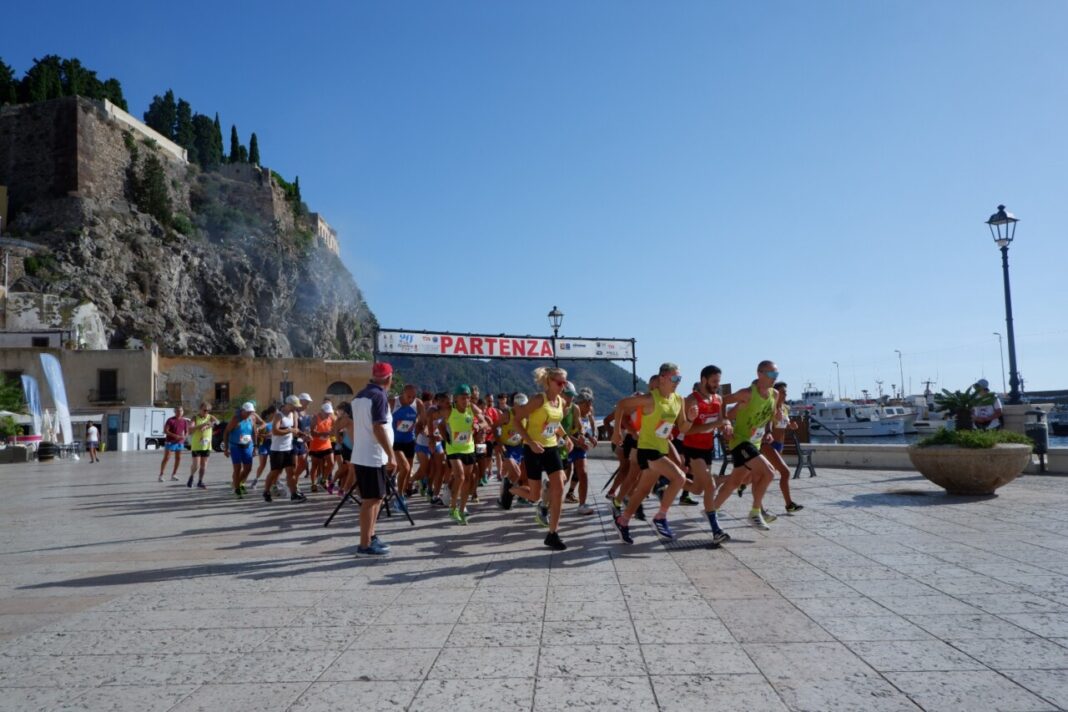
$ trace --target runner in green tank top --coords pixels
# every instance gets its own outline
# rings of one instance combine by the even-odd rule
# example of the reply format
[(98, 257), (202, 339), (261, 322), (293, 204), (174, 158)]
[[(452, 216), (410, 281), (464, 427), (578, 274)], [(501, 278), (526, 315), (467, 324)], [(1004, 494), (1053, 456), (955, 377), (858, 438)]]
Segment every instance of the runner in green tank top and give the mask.
[(446, 405), (439, 413), (438, 429), (446, 443), (445, 450), (452, 478), (450, 484), (451, 499), (450, 518), (458, 524), (466, 525), (468, 521), (466, 505), (469, 498), (477, 486), (474, 469), (476, 463), (474, 434), (476, 429), (487, 425), (480, 409), (471, 402), (472, 390), (468, 385), (460, 385), (454, 391), (454, 402), (450, 405)]
[(778, 396), (773, 387), (780, 373), (773, 361), (762, 361), (757, 368), (757, 379), (753, 381), (750, 388), (741, 390), (725, 398), (723, 406), (725, 410), (731, 405), (736, 406), (728, 412), (728, 416), (734, 423), (734, 432), (729, 447), (734, 468), (727, 480), (720, 488), (707, 515), (714, 535), (714, 542), (720, 543), (731, 538), (720, 528), (717, 518), (717, 512), (734, 491), (744, 484), (751, 484), (753, 492), (753, 505), (748, 520), (753, 527), (763, 530), (769, 529), (762, 512), (763, 497), (774, 476), (774, 468), (768, 460), (760, 454), (761, 443), (773, 441), (769, 426), (779, 408)]
[[(675, 392), (682, 379), (677, 364), (665, 363), (660, 366), (656, 387), (646, 394), (624, 398), (616, 406), (614, 421), (619, 423), (633, 411), (641, 409), (641, 423), (638, 435), (637, 454), (640, 476), (632, 492), (625, 510), (614, 520), (621, 539), (626, 544), (633, 544), (629, 531), (630, 521), (659, 478), (663, 477), (669, 481), (662, 495), (660, 509), (652, 521), (659, 535), (671, 541), (675, 536), (667, 521), (668, 510), (686, 482), (679, 455), (675, 452), (670, 440), (674, 427), (685, 435), (699, 412), (695, 404), (684, 410), (684, 400)], [(617, 429), (612, 439), (619, 447), (623, 441), (621, 429)]]

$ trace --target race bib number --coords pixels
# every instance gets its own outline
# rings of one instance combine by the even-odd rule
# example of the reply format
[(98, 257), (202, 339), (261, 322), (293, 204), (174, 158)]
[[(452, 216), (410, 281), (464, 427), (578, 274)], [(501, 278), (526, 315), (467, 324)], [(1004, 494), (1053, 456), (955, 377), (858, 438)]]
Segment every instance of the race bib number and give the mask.
[(243, 434), (239, 436), (239, 444), (245, 446), (249, 445), (252, 441), (251, 435)]
[(558, 428), (559, 423), (546, 423), (543, 429), (542, 434), (543, 438), (550, 438), (554, 436)]
[(466, 445), (472, 441), (472, 431), (463, 431), (456, 434), (454, 439), (456, 444), (461, 445)]
[(506, 441), (507, 445), (514, 446), (519, 445), (522, 441), (522, 435), (513, 432)]
[(396, 428), (397, 432), (403, 433), (407, 433), (411, 431), (414, 425), (414, 421), (408, 420), (397, 421)]
[(669, 421), (662, 421), (656, 428), (654, 432), (657, 438), (664, 439), (668, 439), (670, 436), (673, 429), (673, 422)]
[(479, 454), (486, 453), (487, 451), (487, 446), (484, 444), (476, 444), (476, 453), (481, 453)]

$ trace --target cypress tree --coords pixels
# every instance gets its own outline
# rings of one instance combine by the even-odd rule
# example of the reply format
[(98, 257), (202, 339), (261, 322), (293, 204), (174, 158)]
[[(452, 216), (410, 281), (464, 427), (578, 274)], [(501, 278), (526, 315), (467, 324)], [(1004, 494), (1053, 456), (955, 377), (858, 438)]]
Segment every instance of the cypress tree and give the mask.
[(240, 146), (239, 137), (236, 125), (232, 125), (230, 141), (229, 163), (237, 163), (241, 162)]
[(123, 94), (122, 88), (120, 82), (116, 79), (110, 78), (103, 83), (103, 97), (110, 101), (111, 103), (125, 111), (128, 111), (128, 106)]
[(0, 59), (0, 106), (7, 104), (14, 104), (18, 102), (18, 84), (15, 78), (14, 70)]
[(26, 73), (20, 84), (20, 102), (29, 103), (49, 100), (63, 96), (63, 88), (61, 76), (61, 59), (56, 55), (48, 55), (40, 59), (35, 59), (34, 64)]
[(248, 162), (255, 165), (260, 165), (260, 157), (257, 134), (253, 132), (250, 138)]
[(192, 113), (190, 104), (185, 99), (179, 99), (177, 103), (176, 112), (176, 124), (175, 139), (178, 144), (184, 148), (191, 151), (193, 150), (195, 136), (192, 123)]
[(191, 157), (204, 169), (214, 169), (221, 163), (222, 157), (216, 145), (216, 127), (210, 118), (201, 114), (196, 114), (193, 118), (192, 122), (194, 134), (194, 149), (191, 153)]
[(214, 119), (215, 145), (215, 149), (212, 153), (213, 157), (217, 158), (217, 165), (222, 163), (224, 158), (223, 141), (220, 120), (217, 112)]
[(177, 108), (173, 92), (169, 88), (163, 97), (154, 96), (149, 108), (143, 115), (145, 123), (165, 137), (171, 140), (175, 140), (175, 128), (177, 120)]
[(171, 200), (167, 188), (166, 174), (159, 158), (152, 152), (148, 152), (145, 158), (138, 186), (138, 194), (135, 198), (139, 208), (156, 218), (164, 226), (170, 225), (173, 217)]

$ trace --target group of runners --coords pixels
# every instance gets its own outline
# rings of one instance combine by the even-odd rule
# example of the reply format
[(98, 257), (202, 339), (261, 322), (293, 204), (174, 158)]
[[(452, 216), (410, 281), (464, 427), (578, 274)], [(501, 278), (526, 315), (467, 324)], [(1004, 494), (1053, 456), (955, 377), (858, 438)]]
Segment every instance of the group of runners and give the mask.
[[(764, 531), (777, 518), (764, 507), (765, 494), (777, 475), (788, 515), (803, 509), (790, 498), (789, 470), (781, 454), (790, 424), (785, 385), (774, 362), (763, 361), (750, 386), (723, 397), (719, 395), (721, 370), (707, 365), (687, 396), (678, 393), (682, 378), (677, 365), (665, 362), (649, 380), (649, 391), (621, 399), (598, 429), (592, 389), (577, 389), (563, 368), (545, 367), (534, 370), (537, 392), (482, 396), (477, 386), (459, 385), (452, 392), (420, 393), (410, 384), (391, 397), (392, 370), (388, 364), (375, 363), (371, 383), (353, 401), (336, 404), (327, 396), (316, 406), (308, 393), (288, 397), (281, 405), (258, 412), (254, 403), (245, 403), (223, 428), (222, 448), (232, 463), (231, 489), (238, 499), (254, 489), (266, 470), (261, 496), (267, 503), (287, 491), (291, 502), (306, 502), (300, 483), (307, 478), (311, 491), (342, 495), (355, 488), (362, 502), (360, 555), (386, 555), (390, 549), (373, 532), (378, 509), (386, 498), (407, 513), (409, 497), (423, 496), (431, 507), (447, 508), (450, 521), (464, 527), (471, 519), (470, 505), (480, 504), (478, 487), (500, 482), (496, 506), (509, 511), (517, 504), (532, 507), (537, 524), (547, 530), (544, 545), (554, 550), (567, 549), (560, 533), (564, 504), (577, 504), (576, 515), (591, 516), (587, 455), (598, 443), (598, 433), (608, 431), (618, 464), (607, 495), (621, 542), (632, 545), (631, 520), (646, 518), (643, 504), (652, 492), (659, 501), (652, 522), (659, 538), (676, 539), (668, 517), (672, 506), (703, 506), (716, 547), (731, 538), (720, 525), (718, 513), (732, 494), (752, 491), (748, 524)], [(167, 440), (159, 480), (172, 454), (175, 458), (171, 479), (176, 479), (184, 440), (189, 439), (194, 462), (186, 486), (202, 487), (216, 421), (207, 402), (193, 418), (187, 420), (179, 407), (165, 426)], [(712, 468), (718, 435), (733, 466), (728, 476), (716, 476)], [(284, 472), (285, 491), (277, 485)]]

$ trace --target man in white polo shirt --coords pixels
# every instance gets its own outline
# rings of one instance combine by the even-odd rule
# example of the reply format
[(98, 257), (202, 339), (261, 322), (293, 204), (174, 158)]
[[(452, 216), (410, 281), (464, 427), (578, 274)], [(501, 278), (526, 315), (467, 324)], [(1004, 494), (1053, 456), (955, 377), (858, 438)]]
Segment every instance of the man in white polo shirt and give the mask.
[(980, 396), (993, 395), (993, 403), (973, 408), (972, 415), (973, 424), (976, 429), (987, 430), (994, 430), (1001, 429), (1001, 420), (1003, 407), (999, 397), (995, 394), (991, 394), (988, 381), (981, 378), (975, 385), (976, 390)]
[(369, 384), (355, 396), (352, 402), (353, 424), (353, 447), (352, 462), (362, 501), (360, 517), (360, 541), (356, 554), (363, 556), (381, 556), (389, 554), (389, 546), (375, 535), (374, 530), (382, 500), (387, 494), (387, 473), (395, 469), (396, 463), (393, 447), (392, 417), (388, 403), (388, 391), (392, 383), (392, 366), (387, 363), (374, 363)]

